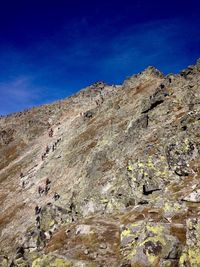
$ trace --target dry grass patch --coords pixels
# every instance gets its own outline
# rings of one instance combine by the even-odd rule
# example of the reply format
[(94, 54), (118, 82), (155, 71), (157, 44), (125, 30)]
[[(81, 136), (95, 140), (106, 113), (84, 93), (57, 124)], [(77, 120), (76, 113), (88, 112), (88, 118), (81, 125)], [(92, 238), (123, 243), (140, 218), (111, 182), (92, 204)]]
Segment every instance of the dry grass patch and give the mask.
[(64, 228), (61, 228), (58, 232), (54, 234), (52, 238), (45, 249), (45, 252), (49, 253), (62, 248), (65, 244), (67, 239), (67, 236)]
[(24, 204), (19, 204), (13, 207), (13, 206), (6, 209), (6, 211), (2, 212), (4, 213), (0, 215), (0, 229), (4, 228), (7, 224), (13, 221), (16, 216), (17, 213), (23, 208), (25, 204), (23, 203)]
[(171, 235), (177, 237), (179, 241), (180, 241), (182, 245), (185, 245), (186, 243), (186, 228), (182, 227), (179, 227), (175, 225), (172, 225), (170, 229), (170, 231)]

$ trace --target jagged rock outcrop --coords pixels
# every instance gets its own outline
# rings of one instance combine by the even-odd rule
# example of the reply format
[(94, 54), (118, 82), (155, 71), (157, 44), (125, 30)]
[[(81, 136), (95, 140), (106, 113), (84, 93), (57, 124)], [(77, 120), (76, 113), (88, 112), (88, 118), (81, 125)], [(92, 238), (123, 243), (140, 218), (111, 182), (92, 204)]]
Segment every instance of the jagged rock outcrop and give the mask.
[(127, 79), (122, 85), (108, 85), (102, 80), (82, 90), (73, 96), (57, 102), (0, 118), (0, 266), (5, 267), (75, 266), (96, 267), (147, 267), (154, 266), (166, 267), (170, 266), (193, 267), (200, 266), (199, 250), (200, 208), (200, 189), (199, 184), (200, 170), (200, 60), (196, 65), (190, 66), (179, 74), (165, 76), (153, 67)]

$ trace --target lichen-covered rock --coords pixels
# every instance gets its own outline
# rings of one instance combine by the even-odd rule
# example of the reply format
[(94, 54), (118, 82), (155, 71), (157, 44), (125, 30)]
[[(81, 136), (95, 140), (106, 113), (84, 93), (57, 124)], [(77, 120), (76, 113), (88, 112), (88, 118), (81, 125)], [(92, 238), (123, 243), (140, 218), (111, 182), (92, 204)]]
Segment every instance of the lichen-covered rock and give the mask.
[(189, 266), (196, 267), (200, 266), (200, 220), (196, 218), (194, 219), (188, 219), (187, 222), (187, 238), (186, 243), (187, 245), (179, 260), (180, 266), (181, 267)]
[(176, 174), (180, 176), (187, 176), (192, 173), (189, 167), (189, 162), (198, 157), (199, 155), (198, 151), (194, 143), (187, 138), (184, 139), (180, 141), (177, 140), (173, 143), (167, 146), (166, 151), (167, 158), (169, 166), (174, 172)]
[(7, 129), (0, 131), (0, 143), (4, 145), (8, 145), (10, 143), (14, 140), (14, 133), (16, 132), (15, 129), (10, 128), (8, 129)]
[(149, 97), (149, 99), (145, 99), (142, 104), (142, 113), (146, 113), (155, 108), (159, 105), (163, 103), (164, 101), (164, 99), (166, 95), (165, 91), (162, 88), (158, 88), (154, 94)]
[(54, 205), (51, 203), (49, 203), (49, 204), (43, 207), (39, 215), (40, 219), (40, 229), (44, 231), (53, 231), (54, 227), (60, 225), (65, 222), (70, 222), (70, 213), (71, 211), (58, 206)]
[(144, 129), (147, 128), (148, 124), (148, 115), (144, 114), (146, 115), (143, 115), (135, 121), (131, 121), (128, 126), (127, 131), (127, 132), (129, 135), (138, 134), (140, 130), (140, 129)]
[(2, 255), (1, 257), (0, 255), (0, 266), (3, 267), (7, 267), (8, 265), (8, 258)]
[(163, 202), (163, 216), (169, 220), (169, 221), (173, 220), (174, 217), (184, 217), (188, 210), (187, 206), (181, 201), (176, 201), (164, 199)]
[(170, 229), (168, 224), (154, 223), (146, 223), (142, 221), (127, 225), (121, 234), (121, 250), (123, 255), (125, 259), (129, 259), (131, 266), (145, 266), (149, 267), (158, 266), (163, 259), (174, 260), (178, 260), (180, 255), (181, 251), (180, 241), (175, 237), (170, 234)]

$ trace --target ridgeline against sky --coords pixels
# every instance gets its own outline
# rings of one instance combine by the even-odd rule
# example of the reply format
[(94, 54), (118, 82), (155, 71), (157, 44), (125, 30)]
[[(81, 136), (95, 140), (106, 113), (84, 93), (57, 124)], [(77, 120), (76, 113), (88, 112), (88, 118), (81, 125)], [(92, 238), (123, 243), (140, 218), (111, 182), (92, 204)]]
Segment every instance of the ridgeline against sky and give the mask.
[(68, 96), (97, 80), (103, 80), (111, 84), (119, 84), (128, 76), (141, 71), (149, 65), (153, 65), (165, 73), (178, 72), (189, 64), (194, 63), (200, 55), (200, 36), (199, 32), (200, 24), (200, 4), (196, 1), (185, 2), (181, 1), (146, 1), (142, 0), (134, 1), (100, 1), (31, 0), (27, 1), (23, 0), (9, 0), (1, 2), (0, 9), (0, 114), (6, 114), (36, 105), (42, 104)]

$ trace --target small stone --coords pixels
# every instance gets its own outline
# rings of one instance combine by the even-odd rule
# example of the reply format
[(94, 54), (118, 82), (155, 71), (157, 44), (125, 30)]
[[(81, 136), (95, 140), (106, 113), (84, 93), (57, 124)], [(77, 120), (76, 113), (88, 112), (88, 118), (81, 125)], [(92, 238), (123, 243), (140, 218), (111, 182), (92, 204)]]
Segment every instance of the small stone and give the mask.
[(194, 191), (190, 193), (190, 194), (183, 198), (184, 201), (193, 202), (200, 202), (200, 189), (198, 189)]
[(106, 249), (107, 248), (107, 244), (105, 243), (101, 243), (99, 247), (102, 249)]
[(76, 235), (80, 234), (81, 235), (86, 235), (90, 233), (91, 229), (90, 225), (82, 224), (80, 225), (78, 225), (76, 229)]
[(98, 256), (98, 253), (94, 252), (93, 254), (93, 258), (95, 258), (95, 260)]
[(153, 181), (149, 181), (147, 184), (143, 185), (143, 194), (146, 195), (152, 194), (155, 190), (156, 191), (160, 190), (159, 186), (154, 182)]
[(89, 253), (88, 249), (85, 249), (84, 252), (85, 255), (88, 255)]

